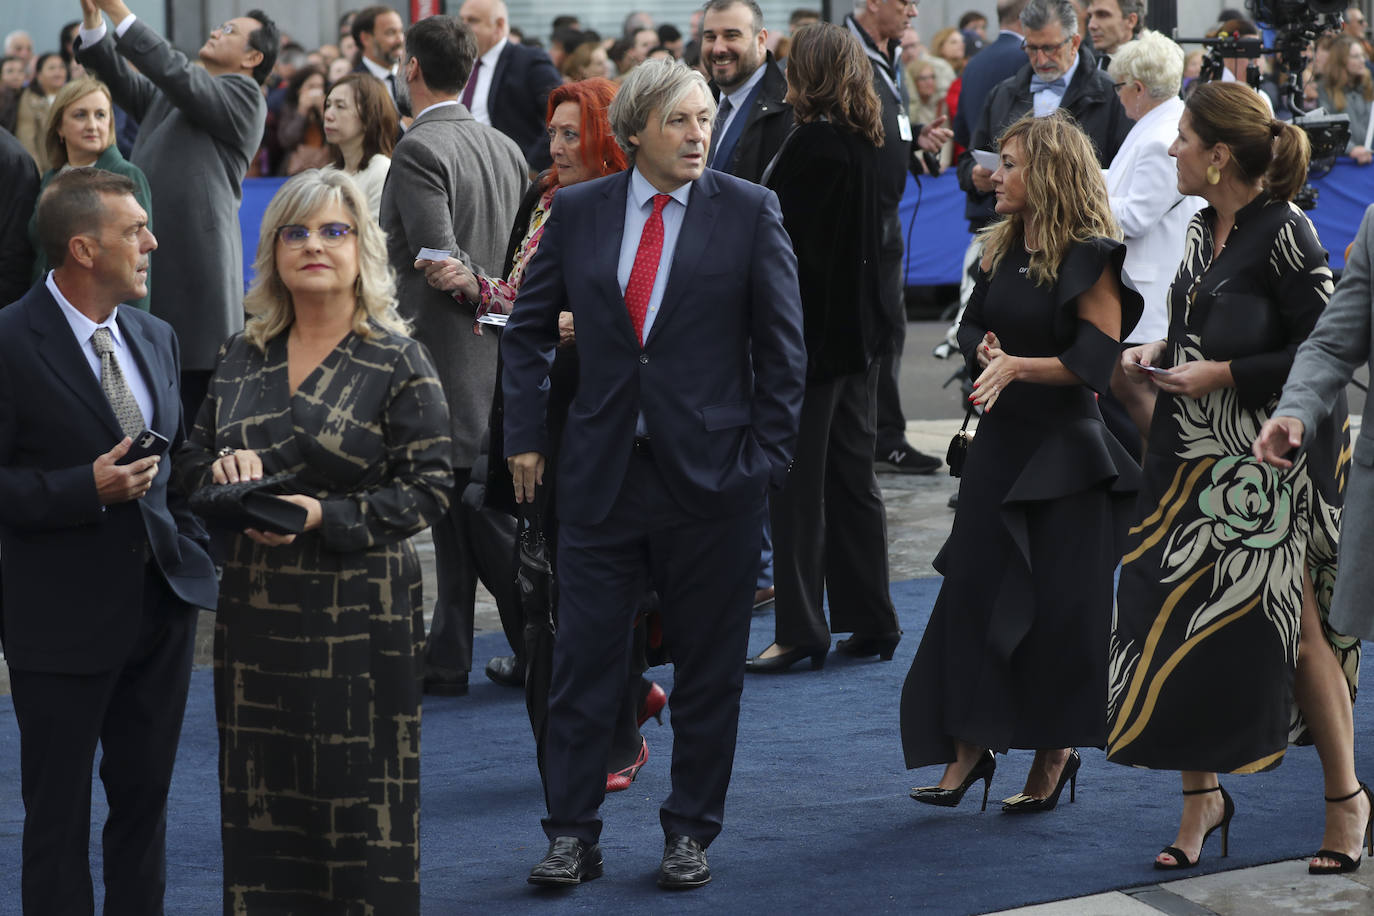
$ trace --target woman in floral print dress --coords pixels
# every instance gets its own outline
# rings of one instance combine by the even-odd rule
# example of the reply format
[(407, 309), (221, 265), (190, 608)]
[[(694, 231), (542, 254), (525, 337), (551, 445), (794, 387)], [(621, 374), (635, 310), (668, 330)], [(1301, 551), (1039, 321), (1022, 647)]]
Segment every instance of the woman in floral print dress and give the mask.
[(1278, 766), (1289, 743), (1317, 743), (1327, 774), (1327, 796), (1347, 796), (1328, 806), (1327, 843), (1312, 867), (1330, 871), (1329, 850), (1358, 853), (1354, 821), (1363, 828), (1367, 801), (1354, 775), (1349, 710), (1358, 674), (1359, 640), (1343, 638), (1327, 626), (1349, 449), (1348, 419), (1343, 396), (1301, 457), (1286, 471), (1259, 462), (1249, 453), (1261, 426), (1275, 407), (1295, 353), (1329, 300), (1333, 279), (1311, 222), (1289, 201), (1307, 173), (1308, 145), (1300, 130), (1271, 119), (1256, 95), (1245, 87), (1208, 83), (1191, 96), (1171, 153), (1178, 160), (1179, 190), (1210, 201), (1189, 226), (1184, 258), (1171, 289), (1169, 339), (1126, 350), (1122, 360), (1129, 375), (1160, 390), (1144, 464), (1145, 482), (1123, 560), (1110, 652), (1108, 758), (1116, 763), (1183, 771), (1184, 805), (1178, 838), (1155, 858), (1160, 869), (1195, 865), (1207, 834), (1220, 826), (1224, 849), (1234, 804), (1216, 780), (1216, 772), (1252, 773)]

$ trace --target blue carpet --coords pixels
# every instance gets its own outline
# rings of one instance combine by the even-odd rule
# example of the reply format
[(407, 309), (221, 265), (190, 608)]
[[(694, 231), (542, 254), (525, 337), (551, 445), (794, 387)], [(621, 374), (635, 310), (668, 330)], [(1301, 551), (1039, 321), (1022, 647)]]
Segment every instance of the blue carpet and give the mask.
[[(748, 678), (725, 830), (709, 851), (715, 881), (702, 890), (670, 897), (673, 912), (815, 911), (843, 906), (862, 912), (977, 913), (1154, 882), (1165, 876), (1149, 867), (1155, 851), (1173, 839), (1180, 804), (1177, 775), (1108, 765), (1098, 750), (1085, 750), (1077, 802), (1042, 816), (1007, 818), (991, 807), (980, 815), (972, 791), (960, 809), (928, 808), (906, 798), (908, 787), (938, 780), (938, 767), (912, 774), (904, 770), (898, 738), (897, 707), (900, 688), (939, 585), (939, 579), (894, 583), (891, 590), (907, 635), (890, 665), (831, 656), (824, 671)], [(521, 692), (493, 685), (478, 674), (468, 698), (429, 700), (424, 715), (422, 888), (425, 914), (661, 910), (670, 904), (652, 881), (662, 849), (656, 808), (667, 793), (671, 729), (646, 725), (651, 760), (629, 791), (610, 796), (604, 806), (606, 877), (564, 894), (535, 891), (523, 879), (546, 845), (538, 823), (543, 804)], [(219, 911), (219, 854), (214, 722), (210, 671), (196, 671), (170, 803), (168, 913), (209, 914)], [(1226, 780), (1238, 806), (1230, 858), (1222, 860), (1216, 836), (1195, 875), (1311, 854), (1323, 831), (1320, 770), (1314, 750), (1297, 747), (1274, 773)], [(0, 914), (18, 913), (21, 813), (17, 739), (12, 704), (0, 697), (0, 898)], [(1356, 706), (1357, 764), (1366, 778), (1374, 777), (1371, 701), (1366, 695)], [(1019, 792), (1031, 754), (1017, 751), (1000, 760), (992, 800)], [(477, 639), (478, 666), (506, 649), (498, 633)], [(771, 642), (772, 615), (755, 617), (751, 652)], [(651, 675), (670, 688), (671, 669), (655, 669)], [(103, 820), (102, 795), (97, 782), (94, 820)], [(98, 830), (92, 830), (92, 855), (98, 859)]]

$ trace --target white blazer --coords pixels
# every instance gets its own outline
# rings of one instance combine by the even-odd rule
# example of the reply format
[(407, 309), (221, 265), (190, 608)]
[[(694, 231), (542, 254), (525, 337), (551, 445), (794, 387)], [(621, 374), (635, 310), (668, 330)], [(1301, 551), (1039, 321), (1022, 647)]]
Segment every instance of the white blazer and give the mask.
[(1171, 97), (1146, 114), (1132, 127), (1106, 173), (1110, 207), (1122, 229), (1127, 247), (1124, 269), (1144, 300), (1144, 312), (1135, 329), (1123, 341), (1132, 344), (1164, 339), (1168, 333), (1168, 291), (1183, 257), (1187, 227), (1195, 213), (1205, 205), (1203, 198), (1178, 194), (1177, 170), (1167, 150), (1177, 135), (1178, 122), (1184, 110), (1184, 101)]

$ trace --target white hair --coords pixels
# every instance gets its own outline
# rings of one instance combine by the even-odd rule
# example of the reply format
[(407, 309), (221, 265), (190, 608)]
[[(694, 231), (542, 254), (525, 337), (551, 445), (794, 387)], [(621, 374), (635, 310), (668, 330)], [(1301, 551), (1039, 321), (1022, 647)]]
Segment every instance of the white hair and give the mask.
[(1107, 71), (1114, 81), (1140, 80), (1153, 100), (1161, 100), (1178, 95), (1181, 85), (1186, 53), (1176, 42), (1158, 32), (1146, 30), (1137, 38), (1120, 46), (1112, 57)]

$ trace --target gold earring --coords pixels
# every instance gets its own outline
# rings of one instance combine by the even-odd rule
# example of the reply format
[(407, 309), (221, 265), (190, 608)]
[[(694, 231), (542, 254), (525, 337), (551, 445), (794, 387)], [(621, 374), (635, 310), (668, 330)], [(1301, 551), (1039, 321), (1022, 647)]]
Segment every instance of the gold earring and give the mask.
[(1206, 181), (1211, 185), (1217, 185), (1221, 179), (1221, 171), (1214, 165), (1208, 165), (1206, 172)]

